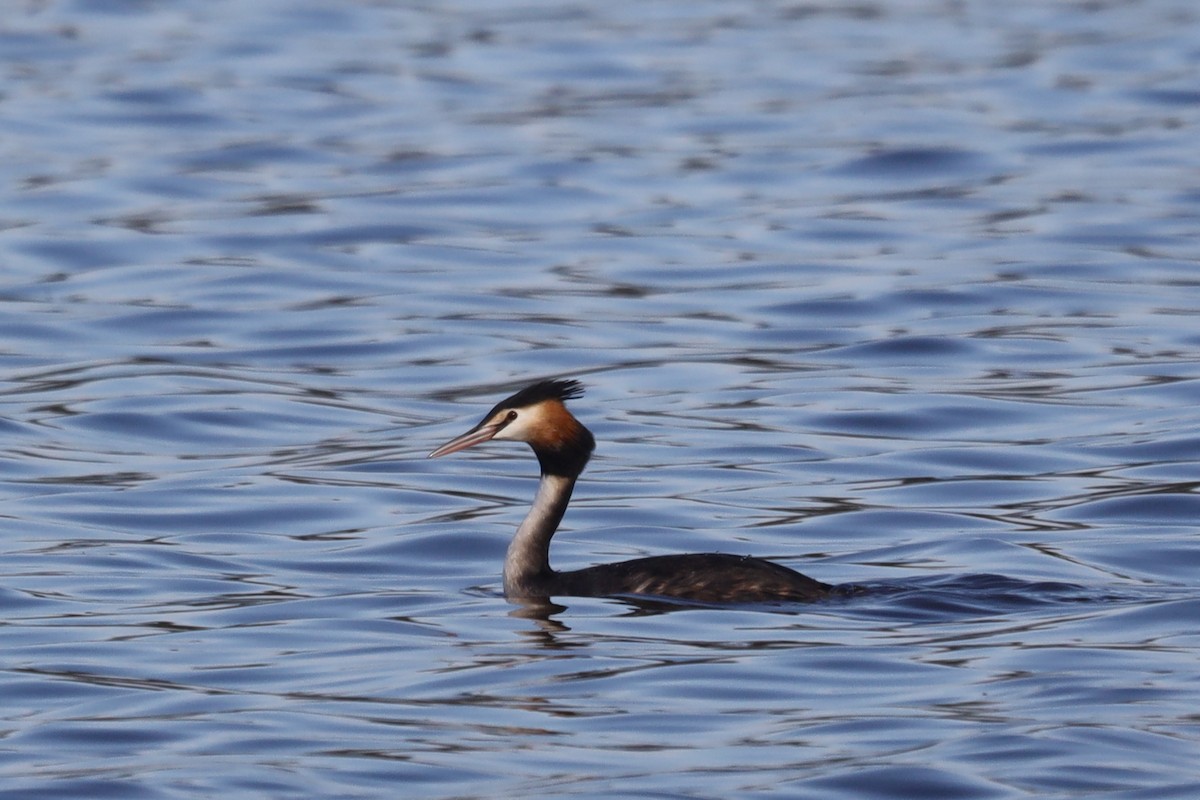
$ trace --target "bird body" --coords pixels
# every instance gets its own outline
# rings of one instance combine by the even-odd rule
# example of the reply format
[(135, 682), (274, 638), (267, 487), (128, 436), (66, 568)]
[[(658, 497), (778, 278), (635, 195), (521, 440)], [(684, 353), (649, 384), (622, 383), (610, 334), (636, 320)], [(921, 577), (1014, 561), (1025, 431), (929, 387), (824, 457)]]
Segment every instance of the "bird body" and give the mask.
[(540, 462), (541, 478), (533, 504), (510, 544), (504, 565), (504, 590), (507, 597), (516, 600), (569, 596), (645, 596), (717, 603), (748, 602), (811, 601), (827, 596), (832, 587), (778, 564), (754, 557), (715, 553), (653, 556), (565, 572), (554, 571), (549, 564), (549, 544), (565, 513), (576, 482), (588, 462), (595, 445), (594, 436), (566, 408), (565, 401), (582, 395), (582, 388), (577, 381), (552, 380), (535, 383), (497, 404), (478, 425), (431, 452), (429, 458), (446, 455), (493, 439), (528, 442)]

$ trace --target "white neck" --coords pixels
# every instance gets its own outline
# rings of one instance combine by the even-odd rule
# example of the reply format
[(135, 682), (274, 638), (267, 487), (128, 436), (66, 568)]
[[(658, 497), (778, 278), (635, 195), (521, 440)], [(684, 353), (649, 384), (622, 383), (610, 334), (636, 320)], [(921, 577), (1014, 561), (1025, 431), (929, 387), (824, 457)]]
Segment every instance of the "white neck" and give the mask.
[(549, 544), (568, 506), (576, 479), (572, 477), (542, 474), (532, 507), (518, 529), (508, 548), (504, 569), (504, 588), (506, 596), (517, 597), (537, 594), (536, 588), (553, 574), (549, 564)]

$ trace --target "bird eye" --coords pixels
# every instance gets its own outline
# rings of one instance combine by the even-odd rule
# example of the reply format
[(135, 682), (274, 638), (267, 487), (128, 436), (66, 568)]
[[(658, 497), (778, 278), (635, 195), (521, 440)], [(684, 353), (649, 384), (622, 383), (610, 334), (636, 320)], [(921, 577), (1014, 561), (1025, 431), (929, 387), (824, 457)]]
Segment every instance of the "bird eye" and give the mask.
[(517, 419), (518, 415), (517, 411), (511, 409), (506, 416), (506, 422), (511, 422)]

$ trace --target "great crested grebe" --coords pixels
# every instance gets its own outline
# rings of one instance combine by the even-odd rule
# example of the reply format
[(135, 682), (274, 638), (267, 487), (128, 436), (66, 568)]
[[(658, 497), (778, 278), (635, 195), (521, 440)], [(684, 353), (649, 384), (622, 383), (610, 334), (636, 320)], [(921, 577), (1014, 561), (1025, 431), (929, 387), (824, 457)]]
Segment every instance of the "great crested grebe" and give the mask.
[(655, 556), (564, 572), (553, 571), (549, 562), (549, 544), (566, 510), (576, 481), (588, 462), (595, 445), (594, 435), (565, 408), (564, 401), (582, 396), (582, 386), (575, 380), (546, 380), (527, 387), (497, 404), (476, 426), (428, 454), (430, 458), (447, 455), (493, 439), (525, 442), (533, 449), (541, 468), (541, 477), (534, 503), (509, 545), (504, 566), (504, 593), (510, 599), (534, 599), (555, 596), (606, 596), (639, 595), (716, 603), (789, 601), (811, 601), (828, 596), (832, 587), (775, 563), (757, 558), (714, 553)]

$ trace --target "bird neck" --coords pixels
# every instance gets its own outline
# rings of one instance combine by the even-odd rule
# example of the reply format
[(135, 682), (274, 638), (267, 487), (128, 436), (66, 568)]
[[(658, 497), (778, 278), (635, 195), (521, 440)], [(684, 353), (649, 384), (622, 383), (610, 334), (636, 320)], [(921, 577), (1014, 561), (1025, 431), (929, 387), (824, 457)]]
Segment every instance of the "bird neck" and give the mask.
[(519, 527), (508, 548), (504, 570), (504, 588), (506, 596), (517, 597), (543, 594), (537, 590), (554, 574), (549, 562), (549, 544), (568, 506), (576, 480), (576, 476), (543, 473), (532, 507)]

